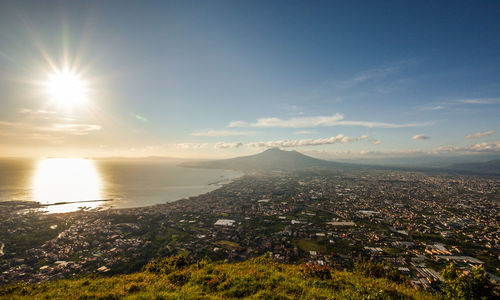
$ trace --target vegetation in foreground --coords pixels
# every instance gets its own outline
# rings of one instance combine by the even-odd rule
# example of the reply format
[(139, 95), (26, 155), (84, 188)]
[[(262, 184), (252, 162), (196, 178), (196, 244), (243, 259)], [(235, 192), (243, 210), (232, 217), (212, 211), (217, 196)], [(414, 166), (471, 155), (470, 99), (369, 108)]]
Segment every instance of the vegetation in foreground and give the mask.
[(436, 299), (433, 295), (414, 289), (404, 282), (398, 282), (385, 278), (369, 278), (360, 273), (333, 271), (326, 267), (307, 265), (298, 266), (274, 263), (269, 257), (263, 257), (239, 263), (230, 264), (201, 261), (190, 266), (182, 255), (151, 262), (139, 273), (107, 277), (97, 276), (58, 280), (41, 284), (28, 285), (22, 283), (0, 287), (0, 297), (12, 299), (54, 298), (87, 299), (115, 299), (119, 298), (138, 299), (218, 299), (225, 298), (282, 299)]
[[(445, 298), (460, 299), (464, 297), (475, 299), (477, 294), (464, 294), (464, 286), (456, 280), (463, 275), (454, 266), (448, 267), (445, 278), (456, 285), (450, 285), (447, 294), (434, 295), (415, 289), (408, 284), (407, 278), (403, 276), (395, 269), (388, 264), (359, 261), (356, 265), (353, 272), (335, 271), (327, 267), (305, 264), (300, 266), (275, 263), (269, 256), (265, 256), (239, 263), (230, 264), (205, 260), (190, 265), (184, 256), (180, 255), (149, 262), (140, 273), (106, 277), (102, 276), (88, 276), (70, 279), (64, 279), (38, 284), (19, 284), (0, 286), (0, 298), (17, 299), (123, 299), (224, 299), (239, 298), (262, 299), (441, 299)], [(490, 297), (482, 291), (478, 299), (486, 299)], [(480, 278), (477, 284), (486, 284)], [(478, 289), (479, 285), (469, 287)]]

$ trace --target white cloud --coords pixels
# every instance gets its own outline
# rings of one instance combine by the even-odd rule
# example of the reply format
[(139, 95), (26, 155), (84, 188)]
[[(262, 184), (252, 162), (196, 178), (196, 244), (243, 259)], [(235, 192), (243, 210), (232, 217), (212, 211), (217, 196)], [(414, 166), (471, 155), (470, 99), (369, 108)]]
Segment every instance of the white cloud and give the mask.
[(443, 146), (432, 149), (429, 153), (435, 154), (444, 153), (449, 153), (451, 152), (463, 154), (471, 154), (481, 152), (496, 152), (500, 151), (500, 140), (492, 142), (473, 143), (466, 146), (465, 147), (450, 145)]
[(436, 105), (432, 106), (427, 106), (421, 107), (422, 110), (429, 111), (434, 111), (441, 110), (445, 109), (445, 106), (443, 105)]
[(100, 125), (92, 124), (53, 124), (53, 126), (49, 127), (46, 128), (46, 130), (78, 135), (83, 135), (87, 134), (92, 131), (96, 131), (101, 130), (101, 126)]
[(238, 127), (249, 127), (250, 125), (249, 123), (242, 121), (232, 121), (234, 122), (230, 122), (230, 123), (227, 127), (231, 128)]
[(98, 131), (102, 129), (101, 125), (89, 123), (75, 120), (74, 118), (61, 115), (55, 111), (42, 109), (23, 109), (18, 112), (23, 116), (19, 118), (21, 122), (15, 123), (14, 129), (19, 131), (21, 136), (23, 131), (32, 133), (43, 132), (55, 134), (86, 135), (91, 132)]
[(254, 123), (250, 123), (242, 121), (236, 121), (232, 122), (227, 126), (231, 128), (236, 127), (244, 127), (267, 128), (275, 127), (284, 128), (300, 128), (319, 127), (342, 126), (359, 126), (371, 128), (379, 127), (382, 128), (392, 128), (415, 127), (430, 125), (431, 123), (427, 122), (421, 123), (398, 124), (381, 122), (361, 121), (354, 121), (344, 120), (344, 116), (338, 113), (328, 116), (298, 117), (287, 119), (282, 119), (274, 117), (270, 118), (260, 118)]
[(433, 124), (430, 122), (417, 123), (397, 124), (381, 122), (358, 121), (341, 121), (336, 123), (338, 124), (336, 125), (357, 126), (361, 126), (371, 128), (397, 128), (416, 127), (427, 126)]
[(429, 139), (429, 136), (427, 136), (423, 134), (418, 134), (412, 137), (413, 140), (425, 140)]
[(382, 142), (379, 140), (372, 140), (372, 143), (375, 145), (380, 145)]
[(404, 149), (380, 151), (376, 150), (363, 150), (358, 152), (354, 151), (332, 152), (321, 150), (305, 150), (304, 153), (321, 154), (323, 158), (334, 158), (332, 157), (342, 158), (351, 157), (349, 158), (362, 157), (366, 158), (369, 157), (385, 158), (394, 157), (405, 157), (423, 155), (433, 155), (437, 156), (450, 155), (475, 155), (483, 153), (500, 153), (500, 140), (489, 143), (487, 142), (471, 144), (466, 146), (445, 145), (428, 150), (416, 149)]
[[(302, 117), (297, 117), (285, 120), (273, 117), (271, 118), (262, 118), (258, 119), (256, 123), (250, 124), (246, 123), (247, 126), (259, 128), (275, 127), (290, 128), (303, 128), (308, 127), (327, 126), (331, 126), (335, 122), (343, 119), (342, 115), (337, 113), (331, 116)], [(230, 127), (236, 127), (237, 124), (243, 125), (245, 122), (236, 121), (238, 122), (231, 122)]]
[(55, 134), (39, 128), (35, 128), (23, 123), (16, 122), (12, 122), (0, 121), (0, 144), (11, 144), (14, 142), (15, 144), (29, 142), (37, 141), (41, 141), (51, 143), (61, 143), (65, 138), (60, 134)]
[(191, 133), (192, 136), (202, 136), (213, 137), (234, 136), (256, 135), (256, 133), (252, 131), (244, 131), (246, 132), (240, 131), (219, 130), (206, 129), (208, 130), (203, 131), (199, 131)]
[(458, 100), (458, 103), (467, 104), (491, 104), (500, 103), (500, 99), (496, 98), (477, 98), (475, 99), (464, 99)]
[(24, 114), (35, 114), (40, 115), (55, 114), (58, 112), (54, 111), (50, 111), (41, 109), (39, 110), (25, 109), (23, 109), (19, 111), (19, 113)]
[(350, 79), (337, 82), (337, 87), (342, 88), (350, 88), (363, 83), (370, 82), (375, 82), (380, 81), (385, 79), (389, 76), (399, 71), (404, 68), (417, 63), (415, 60), (405, 60), (388, 65), (376, 68), (359, 73)]
[(262, 142), (258, 142), (248, 143), (247, 146), (252, 147), (260, 148), (279, 147), (290, 147), (313, 146), (331, 144), (352, 142), (366, 139), (366, 137), (351, 137), (345, 136), (342, 134), (333, 137), (318, 139), (312, 139), (290, 140), (283, 140)]
[(451, 145), (444, 145), (430, 150), (430, 151), (427, 153), (432, 154), (451, 153), (454, 152), (463, 151), (464, 149), (463, 147)]
[(236, 148), (243, 146), (243, 143), (239, 142), (229, 143), (224, 142), (220, 142), (215, 144), (215, 148), (218, 149)]
[(42, 139), (45, 137), (52, 138), (57, 137), (53, 134), (58, 134), (60, 140), (64, 134), (77, 135), (86, 135), (93, 131), (101, 130), (101, 126), (94, 124), (84, 124), (62, 123), (43, 125), (36, 125), (28, 123), (18, 122), (10, 122), (0, 121), (0, 132), (4, 135), (8, 135), (14, 138), (19, 138), (23, 139), (27, 137), (37, 137), (37, 139)]
[(500, 98), (473, 98), (469, 99), (463, 99), (450, 101), (431, 104), (425, 106), (421, 106), (420, 109), (426, 111), (431, 111), (442, 110), (448, 108), (467, 105), (487, 105), (496, 104), (500, 103)]
[(308, 134), (312, 134), (315, 132), (307, 130), (302, 130), (300, 131), (296, 131), (295, 134), (300, 135)]
[(467, 148), (468, 150), (477, 151), (500, 151), (500, 140), (490, 143), (488, 142), (476, 143), (468, 145)]
[(174, 145), (175, 147), (183, 149), (199, 149), (206, 148), (208, 145), (208, 143), (179, 143)]
[[(383, 151), (363, 150), (358, 153), (363, 156), (401, 156), (418, 154), (422, 154), (423, 152), (422, 150), (418, 149), (405, 149), (401, 150), (395, 150)], [(355, 153), (354, 153), (352, 154), (357, 154)]]
[(492, 135), (493, 134), (496, 132), (493, 130), (488, 130), (490, 131), (480, 132), (472, 134), (466, 136), (467, 139), (477, 139)]

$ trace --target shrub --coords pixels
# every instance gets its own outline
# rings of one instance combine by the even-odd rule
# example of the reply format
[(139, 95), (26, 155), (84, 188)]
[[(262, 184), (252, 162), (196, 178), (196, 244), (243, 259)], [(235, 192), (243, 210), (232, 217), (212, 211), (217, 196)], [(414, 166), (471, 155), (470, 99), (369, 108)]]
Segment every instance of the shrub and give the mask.
[(385, 278), (397, 283), (407, 283), (407, 278), (403, 274), (389, 263), (385, 261), (381, 262), (374, 262), (368, 261), (361, 259), (355, 263), (353, 272), (366, 277)]
[(472, 268), (471, 272), (466, 273), (460, 269), (456, 268), (455, 264), (450, 264), (441, 272), (444, 279), (442, 287), (443, 292), (446, 298), (451, 299), (498, 299), (499, 295), (495, 293), (493, 284), (489, 280), (483, 265), (477, 266)]
[(158, 273), (168, 274), (174, 271), (180, 270), (188, 266), (188, 261), (184, 255), (178, 255), (176, 256), (168, 257), (157, 260), (152, 261), (147, 264), (144, 268), (145, 272), (160, 274)]
[(267, 252), (265, 255), (251, 259), (250, 262), (257, 265), (262, 265), (271, 267), (276, 265), (276, 264), (273, 260), (270, 252)]
[(331, 268), (327, 266), (315, 265), (311, 264), (307, 263), (309, 264), (303, 264), (299, 266), (299, 271), (307, 278), (318, 278), (324, 280), (331, 279)]
[(168, 275), (168, 280), (173, 284), (177, 286), (182, 286), (188, 282), (190, 278), (187, 273), (181, 272), (174, 272)]
[(126, 287), (126, 291), (129, 293), (133, 293), (137, 292), (141, 290), (140, 286), (135, 283), (132, 283)]

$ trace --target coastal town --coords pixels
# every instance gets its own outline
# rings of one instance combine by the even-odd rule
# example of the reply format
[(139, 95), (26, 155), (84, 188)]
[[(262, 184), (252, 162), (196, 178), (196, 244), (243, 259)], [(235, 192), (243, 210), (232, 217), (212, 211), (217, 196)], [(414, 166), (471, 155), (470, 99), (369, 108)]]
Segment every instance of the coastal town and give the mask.
[(311, 170), (307, 171), (284, 171), (252, 172), (209, 193), (170, 203), (141, 208), (80, 211), (62, 214), (46, 214), (34, 208), (32, 203), (3, 202), (0, 208), (2, 216), (0, 238), (0, 283), (39, 282), (81, 274), (94, 273), (105, 275), (138, 271), (151, 259), (183, 253), (192, 262), (206, 259), (236, 262), (270, 253), (276, 262), (298, 264), (307, 262), (339, 269), (350, 269), (358, 259), (389, 262), (410, 279), (412, 285), (430, 291), (436, 291), (442, 278), (439, 271), (452, 262), (466, 270), (483, 263), (491, 280), (498, 285), (500, 273), (500, 181), (497, 177), (486, 177), (387, 170), (346, 170), (340, 171)]

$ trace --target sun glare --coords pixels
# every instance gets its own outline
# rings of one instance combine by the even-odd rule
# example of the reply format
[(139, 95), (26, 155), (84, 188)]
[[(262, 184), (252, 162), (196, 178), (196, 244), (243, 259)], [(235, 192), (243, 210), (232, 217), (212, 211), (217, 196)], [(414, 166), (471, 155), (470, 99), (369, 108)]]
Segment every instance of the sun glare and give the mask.
[(86, 100), (87, 93), (85, 83), (80, 79), (78, 75), (72, 72), (66, 70), (64, 71), (58, 71), (50, 75), (50, 76), (46, 84), (47, 91), (52, 99), (58, 106), (62, 106), (67, 108), (71, 108), (75, 106), (80, 105)]
[(39, 160), (33, 176), (32, 190), (34, 200), (43, 204), (53, 204), (63, 202), (67, 202), (69, 204), (48, 206), (44, 209), (51, 213), (58, 213), (78, 210), (79, 207), (87, 207), (94, 208), (103, 203), (99, 202), (84, 202), (89, 201), (102, 199), (102, 182), (101, 177), (93, 161), (89, 159), (54, 158)]

